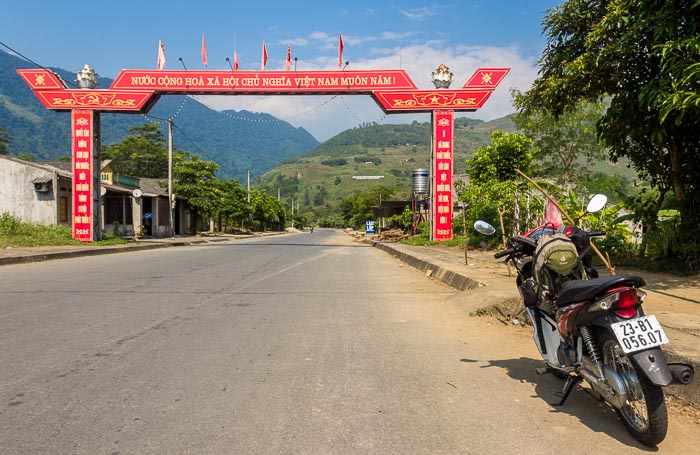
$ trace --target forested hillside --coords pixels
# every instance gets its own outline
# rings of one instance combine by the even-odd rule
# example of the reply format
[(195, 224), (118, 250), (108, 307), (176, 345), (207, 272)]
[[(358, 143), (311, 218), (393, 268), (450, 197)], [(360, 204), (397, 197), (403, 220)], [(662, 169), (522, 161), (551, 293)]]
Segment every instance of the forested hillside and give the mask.
[[(412, 171), (417, 168), (430, 168), (431, 124), (415, 122), (407, 125), (394, 125), (368, 124), (342, 132), (306, 154), (286, 160), (274, 169), (254, 181), (255, 188), (265, 189), (272, 195), (279, 194), (285, 204), (290, 204), (293, 197), (296, 209), (310, 220), (336, 212), (341, 201), (352, 194), (368, 190), (373, 186), (380, 185), (392, 190), (393, 198), (410, 199)], [(489, 122), (467, 118), (456, 118), (455, 123), (455, 174), (465, 173), (466, 159), (477, 149), (490, 143), (492, 131), (516, 131), (511, 116)], [(371, 178), (359, 179), (353, 178), (358, 176)]]

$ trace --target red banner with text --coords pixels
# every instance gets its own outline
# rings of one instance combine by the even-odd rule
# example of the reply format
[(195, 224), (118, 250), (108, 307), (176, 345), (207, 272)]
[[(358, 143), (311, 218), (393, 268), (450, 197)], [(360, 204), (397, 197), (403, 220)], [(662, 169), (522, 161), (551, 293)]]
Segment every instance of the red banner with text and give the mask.
[(453, 132), (454, 110), (435, 110), (433, 114), (433, 213), (433, 240), (439, 241), (444, 240), (449, 240), (453, 238), (452, 222), (453, 208), (453, 179), (454, 137)]
[(93, 128), (93, 110), (72, 110), (71, 122), (72, 138), (73, 186), (72, 184), (73, 200), (72, 212), (73, 218), (73, 237), (84, 242), (91, 242), (93, 235), (92, 225), (93, 219), (92, 194), (92, 188)]

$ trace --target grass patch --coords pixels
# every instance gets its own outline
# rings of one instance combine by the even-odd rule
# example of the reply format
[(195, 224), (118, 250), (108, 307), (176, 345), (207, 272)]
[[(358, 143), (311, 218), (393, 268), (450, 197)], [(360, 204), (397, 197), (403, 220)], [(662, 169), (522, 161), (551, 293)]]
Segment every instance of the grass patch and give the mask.
[[(0, 215), (0, 248), (12, 247), (16, 248), (21, 247), (53, 246), (72, 245), (85, 245), (86, 243), (78, 241), (72, 237), (72, 231), (69, 227), (51, 225), (49, 226), (23, 222), (18, 218), (6, 212)], [(86, 244), (98, 246), (121, 244), (127, 243), (127, 241), (113, 234), (108, 233), (104, 233), (101, 241)]]
[(412, 236), (405, 239), (401, 240), (401, 244), (402, 243), (413, 246), (434, 246), (457, 247), (463, 247), (464, 243), (463, 237), (457, 235), (453, 237), (453, 239), (445, 241), (430, 241), (428, 237), (421, 235), (415, 235), (417, 236)]

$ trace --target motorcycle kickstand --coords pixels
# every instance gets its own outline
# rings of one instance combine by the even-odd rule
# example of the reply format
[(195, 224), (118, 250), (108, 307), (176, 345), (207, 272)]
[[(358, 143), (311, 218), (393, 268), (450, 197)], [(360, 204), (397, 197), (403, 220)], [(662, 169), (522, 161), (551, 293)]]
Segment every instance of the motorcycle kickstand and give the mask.
[(566, 380), (563, 389), (562, 393), (555, 393), (555, 395), (561, 395), (561, 400), (558, 402), (551, 405), (555, 406), (561, 406), (564, 404), (571, 392), (578, 383), (582, 381), (582, 377), (578, 375), (570, 375)]

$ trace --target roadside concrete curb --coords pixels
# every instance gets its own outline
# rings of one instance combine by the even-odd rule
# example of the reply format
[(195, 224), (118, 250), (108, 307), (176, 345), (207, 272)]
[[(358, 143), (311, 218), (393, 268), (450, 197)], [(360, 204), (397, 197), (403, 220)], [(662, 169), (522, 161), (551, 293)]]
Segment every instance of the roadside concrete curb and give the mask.
[(413, 255), (407, 254), (399, 251), (386, 244), (377, 242), (372, 242), (372, 246), (385, 251), (419, 270), (430, 272), (430, 276), (435, 278), (456, 289), (461, 291), (476, 288), (480, 286), (480, 282), (472, 279), (464, 275), (457, 273), (427, 260), (419, 258)]
[(0, 266), (73, 258), (109, 254), (148, 250), (160, 248), (188, 246), (195, 245), (229, 241), (235, 239), (253, 238), (284, 234), (284, 232), (269, 232), (258, 235), (236, 235), (218, 236), (186, 237), (182, 239), (155, 239), (141, 240), (125, 244), (105, 246), (76, 245), (71, 247), (36, 247), (36, 251), (26, 252), (27, 249), (19, 248), (8, 251), (19, 251), (14, 255), (7, 255), (0, 258)]
[[(480, 282), (448, 268), (449, 264), (439, 265), (436, 259), (421, 257), (417, 254), (407, 253), (399, 250), (390, 244), (372, 241), (371, 245), (386, 252), (417, 269), (423, 271), (432, 271), (431, 277), (437, 279), (459, 291), (469, 291), (476, 297), (480, 297), (476, 303), (466, 305), (462, 302), (455, 302), (458, 306), (462, 307), (468, 314), (485, 306), (493, 310), (492, 314), (512, 315), (515, 306), (521, 306), (516, 290), (512, 292), (500, 289), (486, 295), (482, 292), (487, 289)], [(678, 362), (683, 361), (692, 364), (696, 373), (694, 381), (688, 385), (672, 385), (664, 388), (665, 392), (696, 409), (700, 409), (700, 362), (695, 354), (674, 351), (673, 341), (670, 345), (665, 345), (664, 350), (668, 362)], [(522, 317), (521, 323), (529, 325), (528, 317)], [(465, 300), (464, 295), (459, 295), (459, 300)], [(667, 333), (675, 329), (667, 328)]]
[(108, 254), (119, 253), (168, 247), (184, 245), (185, 243), (177, 244), (173, 242), (168, 244), (150, 244), (127, 246), (101, 247), (86, 247), (83, 249), (58, 252), (50, 252), (39, 254), (0, 258), (0, 266), (26, 263), (39, 262), (62, 259)]

